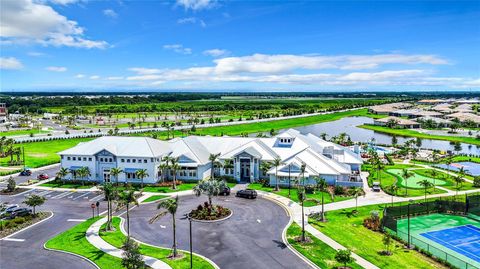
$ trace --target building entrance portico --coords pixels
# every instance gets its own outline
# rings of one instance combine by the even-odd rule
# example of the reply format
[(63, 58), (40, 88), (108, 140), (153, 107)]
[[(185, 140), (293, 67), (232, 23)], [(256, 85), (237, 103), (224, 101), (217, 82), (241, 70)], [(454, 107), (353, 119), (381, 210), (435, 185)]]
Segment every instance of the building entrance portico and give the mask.
[(249, 182), (250, 180), (250, 172), (251, 170), (250, 159), (242, 158), (240, 160), (240, 181), (243, 182)]
[(105, 183), (112, 182), (110, 181), (111, 179), (110, 170), (108, 169), (104, 169), (103, 172), (103, 180)]

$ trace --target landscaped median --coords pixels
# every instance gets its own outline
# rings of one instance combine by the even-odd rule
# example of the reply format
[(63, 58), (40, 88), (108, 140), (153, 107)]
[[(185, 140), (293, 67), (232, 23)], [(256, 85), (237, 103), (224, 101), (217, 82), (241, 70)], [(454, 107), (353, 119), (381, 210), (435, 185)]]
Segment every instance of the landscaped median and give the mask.
[[(45, 249), (57, 250), (72, 253), (83, 257), (93, 262), (101, 269), (123, 268), (121, 259), (108, 254), (97, 248), (88, 241), (86, 237), (86, 232), (93, 224), (101, 219), (101, 217), (96, 217), (79, 224), (49, 240), (45, 245)], [(171, 253), (171, 249), (152, 246), (140, 243), (139, 248), (141, 254), (147, 256), (155, 258), (167, 264), (174, 269), (183, 269), (190, 268), (190, 256), (188, 252), (181, 251), (185, 255), (180, 259), (169, 259), (168, 257)], [(126, 238), (120, 227), (120, 218), (114, 216), (113, 221), (114, 231), (110, 232), (100, 232), (100, 237), (108, 243), (117, 248), (121, 248)], [(194, 264), (194, 268), (205, 269), (214, 269), (215, 267), (206, 260), (199, 256), (194, 255), (193, 260)], [(104, 224), (100, 230), (104, 230)]]

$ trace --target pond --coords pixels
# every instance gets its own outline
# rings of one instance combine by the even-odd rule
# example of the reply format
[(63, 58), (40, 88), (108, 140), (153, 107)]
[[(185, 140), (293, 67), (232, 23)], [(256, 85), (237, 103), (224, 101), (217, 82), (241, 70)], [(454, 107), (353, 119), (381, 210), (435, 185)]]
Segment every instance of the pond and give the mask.
[[(388, 134), (381, 133), (356, 127), (363, 124), (373, 124), (373, 119), (368, 117), (347, 117), (339, 120), (294, 128), (304, 134), (309, 133), (319, 136), (323, 133), (327, 133), (327, 137), (337, 136), (341, 133), (347, 133), (353, 141), (365, 142), (369, 141), (373, 138), (377, 144), (391, 144), (392, 136)], [(421, 148), (430, 149), (436, 149), (444, 151), (453, 151), (454, 148), (449, 141), (422, 139), (422, 144)], [(459, 153), (480, 155), (480, 147), (473, 145), (462, 143), (462, 149)], [(398, 144), (403, 144), (405, 141), (413, 139), (412, 137), (398, 137), (397, 135)]]

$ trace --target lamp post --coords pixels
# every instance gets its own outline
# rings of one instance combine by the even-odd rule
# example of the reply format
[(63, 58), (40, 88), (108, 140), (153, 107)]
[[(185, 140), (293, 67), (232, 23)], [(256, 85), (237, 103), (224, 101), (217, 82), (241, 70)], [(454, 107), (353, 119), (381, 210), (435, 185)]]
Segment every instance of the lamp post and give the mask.
[(291, 162), (288, 166), (288, 196), (290, 199), (291, 191)]
[(407, 207), (407, 228), (408, 226), (407, 233), (408, 238), (407, 242), (408, 240), (407, 246), (410, 250), (411, 246), (411, 242), (410, 231), (410, 206), (413, 201), (414, 200), (409, 200)]
[(190, 269), (193, 269), (193, 252), (192, 235), (192, 218), (190, 214), (191, 213), (187, 213), (185, 214), (183, 219), (187, 219), (189, 222), (189, 232), (190, 256)]

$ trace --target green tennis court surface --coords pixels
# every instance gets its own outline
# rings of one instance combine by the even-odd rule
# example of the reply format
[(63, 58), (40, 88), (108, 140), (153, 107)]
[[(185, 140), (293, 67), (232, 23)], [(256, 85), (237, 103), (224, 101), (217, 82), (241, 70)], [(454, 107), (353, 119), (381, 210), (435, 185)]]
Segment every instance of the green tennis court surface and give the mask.
[(438, 179), (435, 179), (421, 175), (418, 174), (413, 172), (414, 170), (409, 169), (408, 171), (410, 172), (412, 176), (408, 178), (408, 180), (407, 181), (403, 178), (402, 173), (403, 175), (403, 169), (388, 169), (387, 172), (396, 175), (400, 179), (398, 184), (404, 187), (405, 187), (406, 182), (408, 182), (407, 187), (412, 188), (422, 188), (424, 187), (417, 183), (424, 180), (427, 180), (433, 184), (435, 181), (435, 185), (438, 186), (447, 185), (446, 181)]
[[(477, 251), (480, 244), (480, 222), (474, 219), (462, 216), (442, 214), (433, 214), (410, 218), (410, 227), (411, 243), (416, 246), (425, 250), (442, 259), (446, 260), (453, 265), (459, 268), (465, 269), (470, 268), (480, 268), (480, 255)], [(408, 218), (397, 220), (397, 235), (408, 242)], [(473, 233), (468, 234), (464, 232), (466, 228)], [(459, 240), (463, 242), (456, 242)]]

